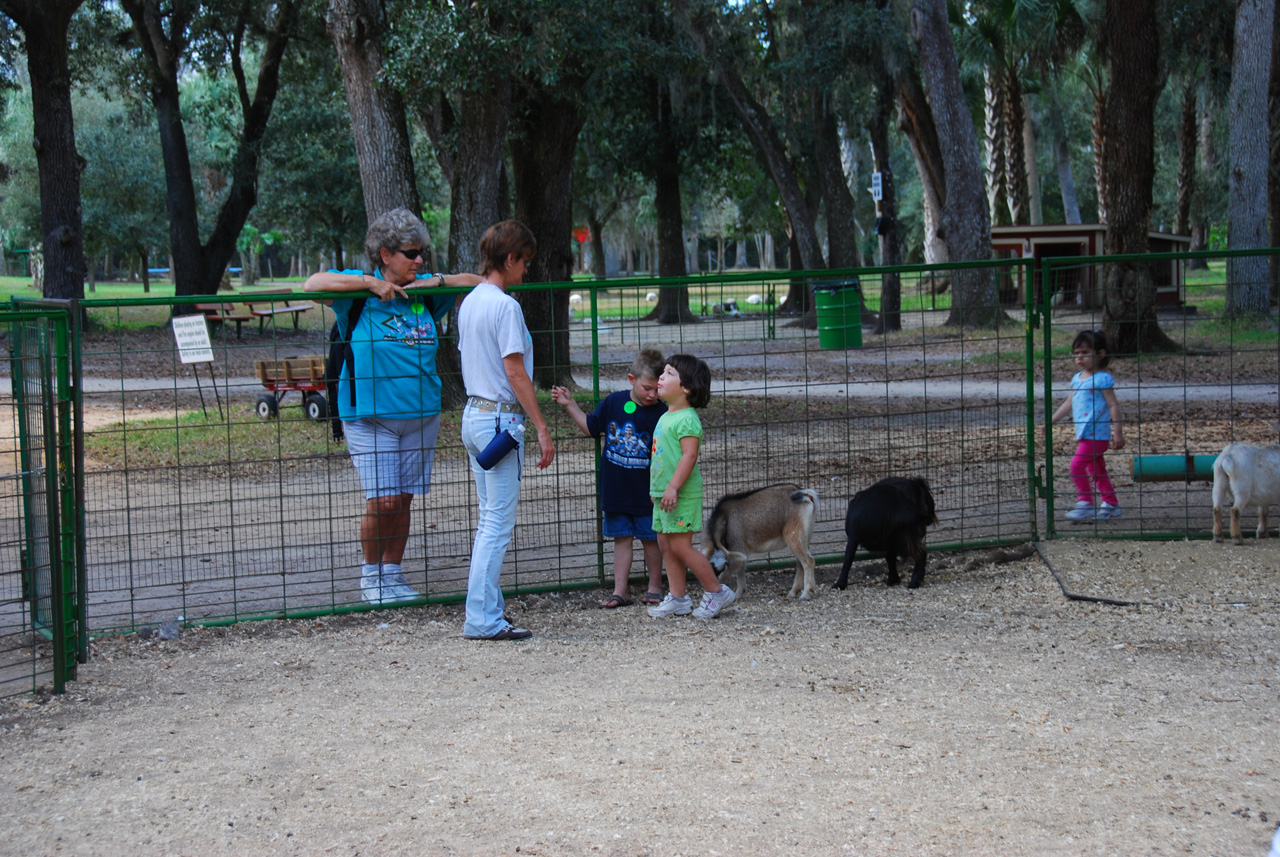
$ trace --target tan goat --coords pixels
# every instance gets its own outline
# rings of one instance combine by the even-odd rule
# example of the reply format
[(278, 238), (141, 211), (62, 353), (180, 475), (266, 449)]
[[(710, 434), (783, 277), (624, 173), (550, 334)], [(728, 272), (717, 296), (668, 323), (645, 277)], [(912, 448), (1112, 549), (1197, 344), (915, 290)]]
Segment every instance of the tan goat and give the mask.
[(815, 588), (815, 561), (809, 549), (817, 505), (817, 492), (791, 484), (780, 484), (725, 496), (718, 501), (703, 532), (703, 549), (723, 582), (732, 574), (735, 580), (732, 587), (740, 598), (744, 589), (743, 573), (747, 554), (768, 552), (787, 547), (796, 557), (798, 566), (790, 597), (811, 598)]

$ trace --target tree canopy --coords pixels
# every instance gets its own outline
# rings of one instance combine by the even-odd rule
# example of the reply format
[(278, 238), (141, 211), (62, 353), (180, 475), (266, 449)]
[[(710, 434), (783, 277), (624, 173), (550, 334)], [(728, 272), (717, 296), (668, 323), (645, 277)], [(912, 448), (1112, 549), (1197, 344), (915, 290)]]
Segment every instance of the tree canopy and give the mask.
[[(1279, 146), (1237, 163), (1227, 121), (1232, 103), (1277, 103), (1269, 60), (1276, 12), (1272, 0), (989, 0), (949, 6), (940, 0), (614, 0), (498, 0), (480, 5), (417, 0), (75, 0), (41, 3), (0, 0), (0, 71), (7, 119), (0, 135), (0, 203), (7, 246), (41, 244), (55, 271), (49, 294), (83, 294), (84, 258), (173, 257), (180, 293), (212, 291), (227, 266), (259, 244), (245, 235), (275, 235), (293, 259), (355, 255), (367, 220), (391, 204), (410, 204), (432, 223), (439, 267), (473, 268), (477, 236), (491, 221), (513, 214), (531, 221), (546, 252), (537, 277), (558, 280), (587, 262), (596, 276), (644, 267), (672, 277), (713, 264), (822, 268), (910, 260), (945, 262), (989, 257), (988, 224), (1103, 220), (1116, 250), (1142, 248), (1146, 232), (1164, 223), (1191, 231), (1200, 244), (1249, 229), (1249, 247), (1276, 217), (1264, 193)], [(1161, 345), (1142, 270), (1117, 270), (1103, 307), (1127, 351)], [(952, 322), (965, 326), (998, 323), (1002, 315), (988, 283), (957, 281)], [(662, 321), (692, 320), (685, 291), (663, 293), (655, 317)], [(548, 330), (562, 330), (567, 307), (526, 303)], [(893, 185), (878, 206), (865, 191), (874, 170)], [(1265, 114), (1249, 128), (1249, 139), (1277, 137)], [(896, 325), (896, 295), (889, 290), (880, 330)], [(1256, 191), (1229, 211), (1227, 186)], [(1268, 314), (1255, 288), (1240, 305)], [(804, 309), (808, 293), (799, 286), (792, 306)]]

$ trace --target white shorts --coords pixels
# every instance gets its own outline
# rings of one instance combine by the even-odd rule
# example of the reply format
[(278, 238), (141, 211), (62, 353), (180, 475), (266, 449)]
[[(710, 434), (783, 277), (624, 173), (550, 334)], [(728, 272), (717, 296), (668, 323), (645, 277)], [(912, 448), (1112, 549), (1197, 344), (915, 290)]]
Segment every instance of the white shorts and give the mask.
[(398, 494), (428, 494), (435, 449), (440, 423), (439, 415), (414, 419), (390, 419), (372, 418), (343, 422), (343, 428), (351, 458), (364, 488), (367, 499)]

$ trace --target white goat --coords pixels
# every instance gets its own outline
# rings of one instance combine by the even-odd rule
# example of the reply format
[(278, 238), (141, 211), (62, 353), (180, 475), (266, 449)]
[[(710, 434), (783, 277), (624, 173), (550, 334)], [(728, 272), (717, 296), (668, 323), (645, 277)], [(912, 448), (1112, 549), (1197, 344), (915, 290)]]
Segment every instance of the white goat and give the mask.
[(1222, 542), (1222, 510), (1231, 500), (1230, 527), (1233, 543), (1240, 546), (1243, 542), (1240, 523), (1241, 510), (1253, 506), (1257, 506), (1259, 521), (1256, 534), (1259, 539), (1267, 537), (1267, 510), (1269, 505), (1280, 504), (1280, 446), (1259, 446), (1242, 443), (1230, 443), (1219, 454), (1213, 466), (1213, 486), (1214, 542)]

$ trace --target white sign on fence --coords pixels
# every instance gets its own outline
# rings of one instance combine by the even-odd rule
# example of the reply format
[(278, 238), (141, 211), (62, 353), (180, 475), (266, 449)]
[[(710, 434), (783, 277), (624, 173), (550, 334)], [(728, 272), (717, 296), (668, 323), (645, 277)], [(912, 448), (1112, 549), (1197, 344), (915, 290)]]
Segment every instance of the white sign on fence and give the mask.
[(185, 364), (200, 363), (211, 363), (214, 359), (206, 321), (203, 315), (173, 317), (172, 322), (176, 344), (179, 350), (181, 362)]
[(871, 178), (871, 186), (870, 190), (874, 200), (878, 202), (882, 200), (883, 193), (882, 184), (882, 173), (877, 171), (872, 173)]

